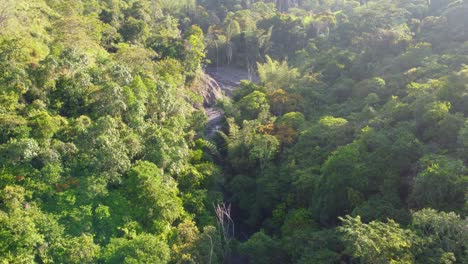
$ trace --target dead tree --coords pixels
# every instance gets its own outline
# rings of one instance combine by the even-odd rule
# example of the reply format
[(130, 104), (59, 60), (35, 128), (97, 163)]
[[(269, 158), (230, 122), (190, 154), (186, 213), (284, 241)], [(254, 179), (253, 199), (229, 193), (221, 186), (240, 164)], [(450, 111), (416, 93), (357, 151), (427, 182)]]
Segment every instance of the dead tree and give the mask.
[(227, 259), (230, 254), (230, 243), (234, 237), (235, 231), (234, 222), (231, 216), (231, 204), (227, 205), (222, 203), (215, 206), (215, 211), (217, 219), (218, 229), (220, 233), (222, 243), (223, 255), (223, 259)]

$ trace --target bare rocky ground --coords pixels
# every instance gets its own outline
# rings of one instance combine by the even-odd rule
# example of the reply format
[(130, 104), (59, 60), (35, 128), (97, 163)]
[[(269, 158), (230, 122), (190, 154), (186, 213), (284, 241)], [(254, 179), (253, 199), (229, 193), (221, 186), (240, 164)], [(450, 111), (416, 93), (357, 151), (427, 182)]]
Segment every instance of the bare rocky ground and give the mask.
[(219, 67), (215, 68), (208, 68), (206, 71), (212, 78), (218, 82), (223, 90), (227, 96), (231, 96), (233, 91), (240, 85), (241, 80), (250, 80), (248, 81), (258, 82), (258, 77), (255, 75), (250, 76), (247, 70), (237, 68), (229, 67)]
[[(258, 77), (254, 76), (249, 77), (248, 71), (231, 67), (218, 67), (216, 68), (209, 68), (205, 71), (210, 78), (211, 85), (209, 85), (204, 104), (205, 110), (208, 116), (208, 122), (206, 128), (206, 135), (208, 138), (212, 137), (221, 126), (223, 115), (222, 111), (215, 106), (216, 100), (221, 99), (223, 95), (226, 96), (231, 97), (234, 90), (238, 88), (242, 80), (248, 80), (258, 82)], [(223, 94), (219, 94), (219, 89)]]

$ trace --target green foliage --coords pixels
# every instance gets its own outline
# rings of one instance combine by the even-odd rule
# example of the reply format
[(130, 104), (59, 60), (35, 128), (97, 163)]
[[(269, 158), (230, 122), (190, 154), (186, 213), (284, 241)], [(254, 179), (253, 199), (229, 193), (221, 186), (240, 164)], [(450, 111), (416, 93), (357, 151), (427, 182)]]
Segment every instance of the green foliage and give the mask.
[(422, 158), (420, 162), (421, 170), (414, 180), (414, 186), (411, 198), (416, 208), (432, 208), (437, 210), (452, 211), (459, 211), (464, 210), (466, 199), (467, 178), (466, 173), (466, 169), (461, 160), (451, 159), (442, 156), (430, 155)]
[(291, 127), (295, 129), (300, 129), (301, 127), (305, 122), (305, 118), (303, 114), (299, 112), (289, 112), (285, 114), (278, 120), (278, 121), (279, 124), (283, 124)]
[(303, 165), (309, 165), (318, 164), (324, 161), (329, 154), (339, 146), (343, 145), (349, 141), (351, 129), (347, 120), (343, 118), (337, 118), (330, 116), (324, 116), (314, 125), (302, 131), (299, 137), (298, 142), (295, 147), (295, 155), (297, 155), (299, 162), (303, 160), (308, 163)]
[(188, 44), (187, 42), (188, 48), (185, 54), (185, 59), (187, 63), (185, 69), (187, 72), (188, 77), (193, 77), (197, 74), (201, 67), (202, 62), (205, 57), (204, 49), (205, 51), (205, 45), (203, 41), (203, 36), (204, 38), (203, 32), (199, 26), (193, 25), (187, 33), (188, 39)]
[[(125, 263), (166, 263), (171, 259), (169, 249), (175, 242), (168, 240), (178, 220), (194, 217), (201, 228), (214, 221), (213, 214), (206, 209), (216, 197), (216, 191), (206, 191), (217, 182), (211, 174), (217, 169), (203, 149), (198, 159), (190, 159), (191, 148), (188, 143), (194, 136), (197, 123), (188, 121), (193, 109), (187, 99), (176, 95), (186, 91), (185, 82), (200, 72), (204, 56), (203, 32), (194, 25), (191, 29), (179, 27), (179, 11), (165, 9), (171, 4), (158, 1), (48, 1), (38, 0), (33, 2), (19, 1), (0, 5), (0, 22), (7, 27), (0, 32), (0, 65), (3, 74), (0, 78), (0, 155), (1, 187), (10, 193), (10, 186), (18, 186), (18, 193), (26, 192), (14, 212), (2, 209), (2, 233), (5, 237), (0, 244), (2, 261), (37, 263)], [(190, 166), (203, 176), (197, 184), (186, 184), (184, 194), (180, 192), (176, 181)], [(206, 244), (208, 235), (215, 239), (215, 231), (209, 229), (206, 234), (201, 234), (199, 240)], [(183, 4), (185, 11), (193, 10), (195, 3), (190, 1)], [(23, 227), (13, 225), (20, 217), (25, 218)], [(206, 249), (198, 259), (208, 256)], [(190, 199), (188, 194), (193, 194), (194, 200), (190, 205)], [(49, 230), (45, 223), (51, 223)], [(213, 251), (219, 250), (212, 245)]]
[(460, 153), (462, 157), (465, 156), (465, 158), (467, 153), (468, 155), (468, 123), (466, 120), (463, 128), (461, 129), (460, 130), (458, 137), (458, 141), (460, 144)]
[(322, 169), (323, 174), (318, 184), (317, 201), (315, 207), (318, 213), (319, 218), (321, 222), (326, 223), (333, 222), (336, 217), (343, 215), (347, 211), (352, 209), (355, 205), (353, 196), (357, 195), (360, 196), (362, 191), (366, 189), (369, 180), (363, 172), (363, 168), (362, 161), (360, 157), (359, 146), (356, 142), (342, 147), (338, 148), (325, 162)]
[(264, 233), (265, 232), (260, 231), (252, 235), (249, 240), (240, 245), (240, 252), (247, 255), (253, 261), (260, 264), (275, 263), (281, 263), (280, 256), (281, 252), (279, 252), (279, 243)]
[[(465, 1), (452, 0), (370, 1), (174, 0), (2, 0), (0, 6), (0, 263), (234, 263), (238, 262), (269, 263), (468, 263), (466, 248), (468, 125), (468, 68)], [(212, 76), (225, 88), (236, 85), (241, 77), (248, 79), (218, 104), (223, 116), (206, 116), (200, 79), (204, 70), (228, 66)], [(220, 130), (210, 139), (205, 130), (208, 123)], [(224, 216), (216, 215), (213, 205), (226, 204)], [(234, 233), (226, 232), (221, 217), (234, 226)]]
[(84, 235), (80, 237), (75, 237), (67, 241), (65, 247), (66, 251), (63, 254), (63, 262), (78, 264), (79, 263), (95, 263), (99, 255), (100, 248), (98, 245), (94, 244), (92, 236), (88, 235)]
[(137, 263), (167, 263), (169, 260), (170, 250), (166, 243), (158, 236), (142, 233), (131, 239), (121, 238), (113, 238), (102, 254), (102, 259), (103, 263), (126, 263), (130, 264)]
[(262, 114), (269, 112), (269, 105), (267, 101), (266, 96), (263, 92), (255, 91), (249, 94), (244, 97), (238, 102), (237, 101), (237, 106), (243, 115), (240, 120), (250, 120), (258, 118)]
[(468, 257), (465, 249), (467, 242), (466, 220), (464, 220), (458, 215), (452, 212), (450, 213), (438, 212), (432, 209), (424, 209), (413, 214), (412, 226), (423, 239), (422, 251), (417, 258), (420, 258), (419, 262), (432, 263), (444, 263), (444, 258), (447, 263), (457, 262), (460, 263), (464, 263)]
[(276, 61), (272, 59), (268, 56), (266, 56), (266, 62), (263, 64), (258, 63), (257, 68), (258, 66), (258, 71), (261, 82), (265, 84), (266, 87), (270, 89), (279, 88), (284, 88), (286, 89), (291, 87), (295, 79), (297, 79), (299, 75), (297, 69), (292, 68), (291, 70), (289, 67), (287, 61), (281, 61), (283, 62)]
[(30, 208), (26, 209), (22, 207), (26, 204), (25, 197), (25, 192), (24, 188), (17, 186), (6, 186), (1, 192), (1, 198), (3, 202), (0, 212), (1, 239), (2, 243), (0, 254), (1, 258), (9, 262), (33, 262), (36, 255), (39, 255), (37, 248), (41, 245), (45, 243), (44, 238), (44, 234), (41, 234), (36, 225), (38, 211), (37, 207)]
[(392, 220), (385, 223), (373, 221), (368, 224), (362, 223), (359, 216), (355, 218), (348, 216), (345, 218), (340, 218), (343, 223), (339, 230), (344, 233), (343, 239), (348, 253), (357, 258), (361, 263), (414, 263), (414, 257), (411, 251), (414, 244), (415, 234), (408, 230), (402, 229), (397, 223)]
[(162, 174), (161, 170), (155, 165), (149, 162), (138, 162), (128, 173), (128, 177), (127, 182), (129, 199), (138, 204), (142, 204), (139, 209), (139, 217), (147, 220), (144, 224), (159, 231), (161, 228), (165, 228), (165, 224), (171, 224), (182, 214), (182, 206), (180, 198), (178, 196), (178, 191), (176, 183), (170, 176)]

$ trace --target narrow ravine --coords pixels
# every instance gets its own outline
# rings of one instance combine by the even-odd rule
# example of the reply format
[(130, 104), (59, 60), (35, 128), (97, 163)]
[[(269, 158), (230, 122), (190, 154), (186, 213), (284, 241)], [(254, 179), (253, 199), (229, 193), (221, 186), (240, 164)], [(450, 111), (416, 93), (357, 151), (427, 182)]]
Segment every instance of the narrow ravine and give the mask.
[[(205, 72), (210, 77), (210, 81), (215, 83), (207, 86), (214, 90), (211, 91), (207, 91), (211, 98), (215, 97), (218, 89), (222, 91), (223, 96), (231, 98), (235, 90), (240, 88), (240, 84), (242, 80), (247, 80), (255, 82), (258, 82), (258, 77), (255, 75), (249, 75), (248, 71), (236, 68), (228, 67), (219, 67), (217, 68), (208, 68)], [(211, 100), (209, 104), (203, 105), (208, 116), (208, 121), (205, 130), (205, 137), (209, 140), (213, 138), (218, 130), (222, 128), (222, 124), (224, 120), (224, 113), (216, 105), (216, 103)], [(248, 239), (249, 236), (252, 232), (248, 226), (243, 223), (239, 208), (233, 205), (232, 210), (233, 219), (236, 227), (235, 230), (234, 238), (240, 241), (244, 241)], [(249, 263), (247, 256), (235, 254), (231, 254), (225, 263), (234, 264), (244, 264)], [(229, 194), (224, 193), (225, 197), (229, 200)], [(223, 166), (222, 162), (217, 165)]]

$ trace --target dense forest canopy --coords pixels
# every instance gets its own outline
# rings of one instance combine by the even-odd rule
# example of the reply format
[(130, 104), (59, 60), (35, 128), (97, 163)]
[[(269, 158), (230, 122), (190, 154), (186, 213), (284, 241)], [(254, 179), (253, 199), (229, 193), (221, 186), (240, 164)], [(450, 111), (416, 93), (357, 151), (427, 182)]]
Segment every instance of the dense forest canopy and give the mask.
[[(0, 263), (318, 263), (468, 263), (468, 20), (467, 0), (34, 0), (0, 0)], [(213, 80), (206, 72), (221, 68), (243, 70), (249, 75), (231, 95), (218, 98), (215, 106), (207, 102)], [(208, 116), (203, 106), (220, 108), (222, 115), (219, 132), (207, 133)]]

